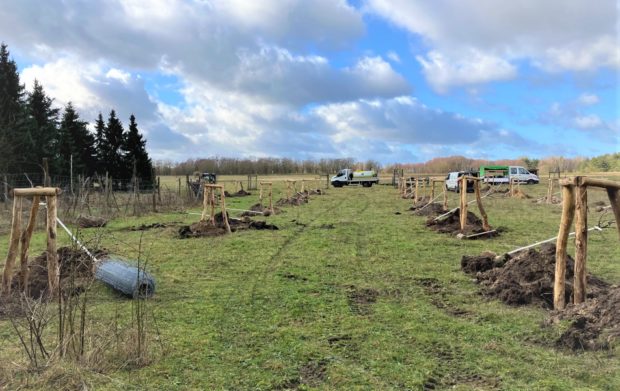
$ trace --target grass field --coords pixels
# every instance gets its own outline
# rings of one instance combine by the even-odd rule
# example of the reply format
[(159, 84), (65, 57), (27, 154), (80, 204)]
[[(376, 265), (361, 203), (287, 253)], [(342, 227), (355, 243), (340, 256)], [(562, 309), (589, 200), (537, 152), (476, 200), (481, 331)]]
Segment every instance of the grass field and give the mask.
[[(286, 212), (266, 219), (281, 228), (277, 231), (245, 231), (218, 238), (177, 239), (178, 225), (198, 221), (199, 215), (155, 213), (141, 218), (117, 219), (103, 229), (81, 231), (86, 242), (97, 236), (102, 246), (128, 258), (136, 257), (139, 246), (157, 280), (157, 294), (147, 303), (156, 316), (161, 344), (154, 351), (150, 365), (135, 369), (115, 367), (100, 371), (71, 367), (52, 368), (42, 372), (24, 371), (25, 361), (8, 319), (0, 319), (0, 388), (13, 389), (77, 388), (84, 384), (90, 389), (189, 389), (242, 390), (307, 389), (412, 390), (435, 389), (476, 390), (620, 390), (620, 356), (617, 350), (577, 353), (556, 349), (553, 343), (567, 325), (544, 326), (549, 311), (533, 307), (512, 307), (482, 297), (471, 277), (460, 272), (461, 255), (475, 255), (487, 250), (499, 253), (557, 235), (561, 207), (498, 197), (484, 199), (491, 226), (507, 228), (501, 237), (483, 241), (463, 241), (425, 229), (423, 217), (412, 216), (407, 210), (412, 201), (399, 198), (395, 189), (386, 185), (369, 188), (355, 187), (329, 190), (327, 195), (313, 196), (307, 205), (283, 208)], [(614, 228), (589, 237), (588, 271), (612, 283), (620, 284), (620, 241)], [(100, 326), (117, 311), (129, 311), (131, 303), (101, 286), (95, 286), (89, 311), (93, 327)], [(255, 194), (249, 197), (227, 199), (228, 207), (243, 209), (257, 201)], [(138, 232), (126, 228), (155, 222), (172, 223), (170, 227)], [(546, 184), (521, 187), (528, 194), (541, 197), (546, 191)], [(31, 254), (38, 254), (45, 246), (42, 232), (34, 237)], [(4, 258), (8, 236), (0, 236), (0, 258)], [(604, 199), (604, 192), (590, 191), (590, 202)], [(450, 193), (450, 206), (457, 206), (457, 195)], [(591, 210), (592, 226), (599, 216)]]

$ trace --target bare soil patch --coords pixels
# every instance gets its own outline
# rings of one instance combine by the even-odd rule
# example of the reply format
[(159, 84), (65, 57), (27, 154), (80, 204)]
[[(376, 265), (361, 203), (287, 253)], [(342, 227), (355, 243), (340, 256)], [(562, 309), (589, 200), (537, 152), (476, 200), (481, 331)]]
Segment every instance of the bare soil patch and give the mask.
[(276, 201), (276, 205), (279, 206), (299, 206), (303, 204), (308, 203), (309, 199), (309, 197), (305, 194), (301, 193), (297, 193), (290, 198), (283, 198)]
[[(270, 216), (272, 213), (270, 209), (259, 203), (258, 203), (249, 207), (249, 213), (248, 211), (244, 212), (239, 216), (244, 217), (252, 217), (257, 215), (259, 213), (251, 213), (254, 212), (258, 212), (262, 214), (264, 216)], [(273, 210), (273, 214), (276, 215), (282, 213), (282, 210), (274, 206)]]
[(555, 313), (551, 319), (551, 323), (564, 319), (572, 320), (571, 326), (560, 337), (555, 344), (559, 347), (576, 351), (585, 350), (602, 350), (612, 348), (620, 339), (620, 286), (615, 286), (602, 293), (597, 297), (580, 304), (568, 306), (564, 311)]
[[(478, 256), (462, 256), (461, 267), (465, 273), (474, 274), (481, 287), (482, 293), (488, 297), (497, 298), (509, 305), (517, 306), (532, 304), (548, 309), (553, 309), (553, 291), (555, 267), (555, 245), (551, 243), (541, 245), (540, 250), (532, 249), (520, 252), (512, 258), (505, 257), (501, 258), (490, 252), (486, 252)], [(563, 311), (555, 311), (548, 322), (552, 324), (564, 320), (570, 320), (571, 324), (556, 342), (556, 346), (573, 350), (598, 350), (611, 348), (620, 338), (620, 287), (610, 285), (606, 282), (592, 275), (587, 275), (587, 301), (577, 305), (570, 305)], [(565, 278), (566, 303), (572, 302), (574, 260), (568, 255)]]
[[(69, 247), (62, 247), (57, 249), (59, 265), (60, 265), (60, 281), (62, 289), (69, 288), (80, 291), (86, 283), (93, 279), (93, 262), (83, 251)], [(29, 296), (33, 298), (37, 299), (48, 294), (49, 287), (48, 280), (47, 257), (47, 252), (43, 252), (38, 256), (33, 259), (29, 258)], [(12, 286), (12, 292), (21, 292), (21, 272), (19, 269), (13, 277)], [(92, 252), (97, 258), (106, 255), (108, 251), (102, 250)], [(80, 293), (78, 292), (66, 292), (69, 293)]]
[(311, 360), (299, 368), (297, 376), (290, 379), (279, 385), (273, 388), (276, 390), (290, 390), (305, 389), (308, 387), (317, 387), (325, 380), (326, 376), (328, 361), (323, 359), (321, 360)]
[[(426, 222), (426, 226), (432, 230), (441, 233), (447, 233), (455, 236), (461, 233), (466, 236), (486, 232), (482, 225), (482, 220), (477, 217), (473, 212), (469, 211), (467, 212), (467, 216), (465, 229), (461, 232), (460, 224), (459, 209), (457, 208), (448, 214), (440, 219), (431, 216)], [(490, 238), (499, 235), (500, 229), (497, 229), (497, 231), (493, 233), (476, 237), (478, 239)]]
[(88, 216), (79, 216), (76, 221), (76, 224), (81, 228), (97, 228), (104, 227), (106, 226), (108, 221), (105, 219), (100, 217)]
[(240, 197), (250, 196), (252, 194), (242, 189), (234, 193), (230, 193), (227, 191), (224, 192), (225, 197), (229, 198)]
[[(221, 211), (215, 215), (215, 224), (213, 224), (209, 221), (200, 221), (187, 226), (183, 226), (179, 229), (178, 234), (181, 239), (196, 237), (211, 237), (225, 235), (227, 232)], [(257, 221), (245, 216), (241, 219), (236, 219), (228, 217), (228, 221), (232, 232), (236, 232), (242, 230), (254, 229), (259, 230), (278, 230), (279, 228), (275, 225), (269, 224), (263, 221)]]
[(373, 288), (359, 288), (351, 285), (348, 289), (347, 297), (350, 310), (354, 313), (360, 315), (366, 315), (371, 314), (372, 310), (371, 306), (376, 302), (379, 296), (379, 291)]
[(426, 204), (419, 207), (414, 206), (409, 209), (414, 211), (414, 215), (421, 216), (430, 216), (435, 217), (447, 212), (444, 208), (442, 204), (438, 203), (433, 203), (429, 204)]
[[(476, 273), (475, 276), (485, 295), (499, 299), (507, 304), (516, 306), (530, 304), (534, 304), (549, 309), (553, 307), (553, 291), (555, 267), (555, 244), (548, 243), (541, 246), (540, 250), (532, 249), (526, 250), (516, 254), (512, 259), (495, 261), (495, 254), (489, 252), (477, 257), (462, 256), (461, 265), (462, 270), (470, 274)], [(588, 298), (597, 297), (610, 286), (607, 283), (591, 275), (588, 275)], [(570, 303), (573, 292), (573, 277), (574, 260), (568, 255), (566, 270), (566, 301)]]

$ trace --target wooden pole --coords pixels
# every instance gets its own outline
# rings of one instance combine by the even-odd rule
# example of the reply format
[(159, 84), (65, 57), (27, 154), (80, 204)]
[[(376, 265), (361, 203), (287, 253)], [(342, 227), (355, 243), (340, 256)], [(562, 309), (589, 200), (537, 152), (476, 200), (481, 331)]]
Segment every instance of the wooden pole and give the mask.
[(43, 158), (43, 162), (44, 178), (44, 186), (49, 187), (51, 186), (51, 180), (49, 174), (48, 158)]
[(448, 192), (446, 184), (444, 180), (443, 191), (443, 209), (446, 210), (448, 209)]
[(553, 178), (549, 178), (546, 203), (549, 204), (551, 204), (551, 200), (553, 193)]
[(216, 204), (215, 193), (214, 188), (208, 186), (209, 190), (209, 201), (211, 206), (210, 215), (210, 220), (213, 225), (215, 225), (215, 212)]
[(269, 209), (272, 214), (275, 212), (273, 206), (273, 200), (272, 193), (273, 193), (272, 189), (272, 185), (270, 182), (269, 187), (269, 195), (268, 193), (269, 199)]
[(461, 231), (464, 231), (467, 223), (467, 179), (465, 175), (461, 176), (460, 193), (460, 225)]
[(28, 224), (21, 236), (20, 241), (20, 251), (21, 288), (23, 293), (28, 295), (28, 282), (29, 278), (28, 257), (28, 253), (30, 242), (36, 223), (37, 215), (39, 207), (39, 203), (40, 199), (39, 196), (33, 196)]
[(620, 190), (612, 188), (606, 188), (611, 207), (613, 213), (616, 221), (616, 225), (620, 236)]
[(419, 180), (416, 176), (415, 181), (415, 188), (414, 203), (415, 205), (418, 201), (419, 195)]
[(9, 242), (9, 246), (4, 267), (2, 283), (2, 292), (6, 295), (10, 294), (13, 274), (13, 268), (17, 254), (20, 240), (22, 205), (23, 198), (19, 196), (15, 196), (13, 202), (11, 232)]
[(428, 202), (432, 202), (433, 199), (434, 201), (435, 195), (435, 182), (433, 179), (431, 182), (431, 190), (430, 201)]
[(220, 189), (220, 204), (222, 216), (226, 229), (228, 233), (231, 233), (231, 227), (230, 227), (227, 215), (224, 189), (222, 186)]
[(303, 180), (302, 179), (301, 184), (300, 192), (303, 193), (305, 192), (305, 180)]
[(203, 189), (203, 208), (201, 217), (201, 221), (206, 221), (207, 213), (209, 205), (209, 199), (208, 190), (205, 186)]
[(179, 176), (178, 181), (178, 195), (180, 198), (181, 194), (181, 179)]
[(511, 177), (509, 180), (509, 197), (513, 197), (514, 194), (513, 189), (513, 180)]
[(567, 240), (574, 217), (575, 211), (575, 201), (574, 186), (570, 185), (562, 185), (563, 200), (561, 220), (556, 245), (556, 258), (555, 271), (554, 294), (554, 308), (560, 310), (564, 309), (566, 304), (565, 299), (565, 281)]
[(577, 180), (579, 184), (576, 188), (575, 217), (575, 255), (574, 278), (574, 302), (575, 304), (584, 302), (586, 295), (587, 286), (586, 275), (587, 251), (587, 237), (588, 233), (587, 220), (587, 186), (581, 184), (581, 179), (579, 176)]
[(58, 260), (58, 256), (56, 247), (57, 229), (57, 196), (46, 196), (47, 210), (47, 256), (48, 278), (49, 293), (52, 297), (58, 293), (60, 276), (60, 272)]
[(491, 228), (488, 222), (488, 217), (483, 207), (480, 189), (480, 182), (478, 181), (474, 181), (474, 187), (477, 204), (479, 210), (482, 217), (483, 224), (483, 228), (486, 232), (491, 230)]

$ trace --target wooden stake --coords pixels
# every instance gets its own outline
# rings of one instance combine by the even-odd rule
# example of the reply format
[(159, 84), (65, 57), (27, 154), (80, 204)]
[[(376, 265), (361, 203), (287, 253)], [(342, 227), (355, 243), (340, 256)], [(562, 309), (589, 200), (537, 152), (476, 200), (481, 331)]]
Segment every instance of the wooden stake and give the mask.
[(553, 178), (549, 178), (546, 203), (551, 205), (551, 201), (553, 193)]
[(415, 188), (414, 203), (415, 205), (418, 201), (419, 189), (419, 182), (418, 178), (415, 178)]
[(435, 195), (435, 182), (433, 179), (431, 182), (431, 190), (430, 201), (428, 202), (432, 202), (433, 199), (434, 201)]
[(460, 196), (460, 225), (461, 231), (464, 231), (467, 223), (467, 179), (465, 175), (461, 177)]
[(220, 202), (222, 217), (228, 233), (231, 233), (231, 227), (230, 227), (227, 215), (224, 189), (222, 186), (220, 189)]
[(206, 221), (208, 208), (209, 208), (209, 203), (210, 201), (208, 191), (209, 193), (209, 188), (204, 187), (203, 190), (203, 208), (202, 212), (201, 219), (202, 222)]
[(48, 278), (48, 283), (50, 296), (54, 296), (58, 293), (60, 276), (58, 257), (56, 246), (57, 230), (57, 196), (46, 196), (47, 210), (47, 256)]
[(579, 184), (576, 188), (575, 226), (575, 254), (574, 277), (574, 304), (581, 303), (585, 300), (587, 287), (586, 274), (587, 250), (587, 237), (588, 233), (587, 220), (587, 187), (581, 184), (581, 177), (576, 177)]
[(616, 221), (616, 225), (620, 236), (620, 190), (611, 188), (606, 188), (611, 207)]
[(272, 184), (270, 182), (269, 187), (269, 209), (272, 214), (275, 212), (273, 206), (272, 188)]
[(448, 192), (446, 184), (444, 180), (443, 189), (443, 209), (446, 210), (448, 209)]
[(2, 285), (2, 292), (6, 295), (10, 294), (13, 274), (13, 268), (18, 250), (20, 238), (22, 206), (23, 197), (15, 196), (13, 201), (11, 233), (9, 243), (9, 247), (4, 267)]
[(565, 184), (562, 188), (563, 200), (561, 220), (556, 245), (556, 257), (554, 291), (554, 308), (560, 310), (564, 309), (566, 304), (565, 299), (565, 278), (567, 250), (567, 242), (570, 229), (575, 213), (575, 201), (574, 186)]
[(215, 225), (215, 209), (216, 205), (215, 192), (213, 188), (209, 186), (209, 196), (211, 209), (210, 212), (210, 220), (213, 225)]
[(21, 249), (20, 253), (21, 287), (23, 293), (28, 295), (29, 266), (28, 268), (28, 253), (30, 242), (36, 223), (37, 215), (39, 207), (39, 203), (40, 199), (39, 196), (33, 196), (28, 224), (21, 236), (20, 241), (20, 245)]
[(476, 180), (474, 182), (474, 187), (477, 204), (479, 210), (482, 218), (483, 225), (483, 229), (490, 232), (491, 228), (488, 222), (488, 217), (483, 207), (480, 189), (480, 182)]

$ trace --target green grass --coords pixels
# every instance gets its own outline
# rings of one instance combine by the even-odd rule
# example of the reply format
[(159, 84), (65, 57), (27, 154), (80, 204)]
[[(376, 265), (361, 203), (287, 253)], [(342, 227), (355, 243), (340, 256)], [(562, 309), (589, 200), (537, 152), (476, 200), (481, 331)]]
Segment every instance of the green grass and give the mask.
[[(126, 231), (127, 226), (156, 222), (194, 222), (199, 216), (180, 214), (159, 214), (114, 221), (104, 230), (102, 245), (128, 258), (136, 257), (140, 240), (158, 284), (156, 297), (149, 302), (157, 316), (165, 353), (157, 355), (151, 365), (138, 369), (119, 369), (104, 374), (88, 371), (79, 373), (93, 389), (202, 389), (269, 390), (298, 384), (301, 389), (419, 390), (426, 383), (435, 385), (435, 389), (570, 390), (620, 390), (620, 360), (617, 352), (587, 352), (576, 354), (552, 348), (553, 340), (561, 334), (562, 327), (542, 326), (549, 313), (542, 309), (530, 307), (515, 308), (480, 297), (476, 284), (459, 270), (460, 256), (490, 250), (499, 253), (557, 235), (560, 206), (537, 205), (528, 200), (485, 198), (490, 224), (508, 229), (501, 237), (485, 241), (462, 241), (426, 230), (423, 219), (405, 211), (412, 201), (400, 199), (390, 186), (368, 188), (330, 189), (327, 196), (314, 196), (306, 206), (285, 208), (285, 213), (267, 219), (280, 227), (279, 231), (244, 231), (224, 237), (180, 240), (175, 237), (176, 227), (140, 232)], [(613, 283), (620, 283), (620, 248), (615, 230), (590, 236), (588, 270)], [(91, 310), (93, 319), (108, 319), (118, 307), (130, 305), (106, 289), (98, 287)], [(8, 321), (0, 319), (0, 362), (24, 362)], [(353, 305), (348, 298), (365, 289), (377, 292), (376, 303)], [(42, 387), (35, 374), (20, 374), (10, 385), (23, 385), (28, 378), (32, 388)], [(227, 200), (230, 207), (243, 209), (257, 201), (254, 196)], [(545, 185), (521, 187), (527, 194), (542, 195), (547, 190)], [(39, 232), (33, 242), (33, 255), (44, 249), (44, 239)], [(591, 192), (590, 201), (604, 198), (602, 192)], [(434, 280), (434, 290), (425, 286), (425, 278)], [(95, 230), (81, 232), (86, 239), (95, 235)], [(456, 195), (451, 193), (450, 205), (457, 205)], [(595, 224), (598, 214), (591, 211), (590, 220)], [(320, 228), (333, 223), (334, 229)]]

